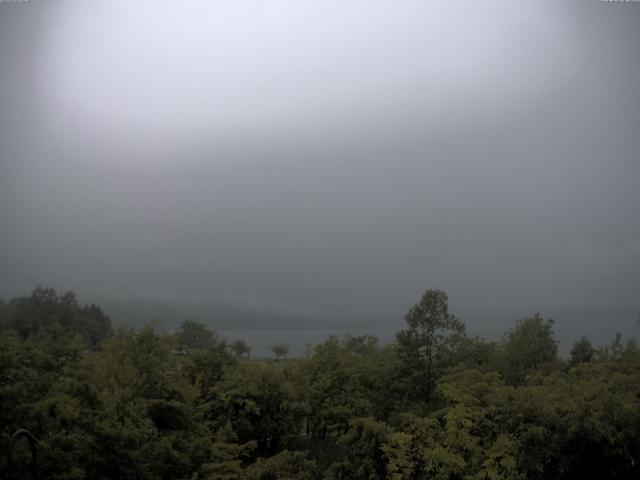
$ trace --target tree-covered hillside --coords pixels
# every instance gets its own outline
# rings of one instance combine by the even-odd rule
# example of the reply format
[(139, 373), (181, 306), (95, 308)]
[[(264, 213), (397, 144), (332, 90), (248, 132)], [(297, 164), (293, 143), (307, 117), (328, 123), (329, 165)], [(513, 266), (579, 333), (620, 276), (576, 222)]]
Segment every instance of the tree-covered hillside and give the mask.
[(109, 318), (95, 305), (80, 306), (72, 292), (61, 295), (50, 289), (36, 288), (31, 295), (0, 302), (0, 466), (1, 478), (28, 478), (31, 455), (22, 437), (15, 442), (11, 469), (7, 455), (13, 433), (26, 428), (38, 441), (38, 474), (42, 479), (288, 479), (292, 480), (333, 479), (442, 479), (489, 480), (601, 478), (640, 479), (640, 349), (635, 339), (624, 341), (617, 335), (608, 346), (593, 346), (586, 337), (576, 342), (568, 359), (559, 358), (551, 320), (536, 315), (516, 322), (497, 343), (466, 334), (464, 322), (450, 313), (446, 293), (429, 289), (407, 313), (406, 329), (397, 333), (396, 342), (382, 346), (374, 336), (331, 337), (298, 358), (287, 357), (287, 345), (273, 345), (274, 359), (253, 359), (250, 347), (240, 340), (228, 341), (195, 320), (186, 320), (177, 332), (159, 332), (151, 327), (111, 329)]

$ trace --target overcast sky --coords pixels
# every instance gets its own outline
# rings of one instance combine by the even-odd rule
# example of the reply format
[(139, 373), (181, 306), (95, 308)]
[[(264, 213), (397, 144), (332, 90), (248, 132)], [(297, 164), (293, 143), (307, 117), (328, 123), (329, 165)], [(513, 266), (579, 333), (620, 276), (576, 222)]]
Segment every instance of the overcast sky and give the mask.
[[(318, 328), (370, 318), (378, 325), (396, 327), (409, 307), (427, 287), (447, 290), (452, 308), (477, 332), (491, 331), (487, 323), (515, 320), (539, 310), (577, 334), (634, 328), (640, 294), (640, 3), (530, 0), (386, 1), (287, 1), (31, 0), (19, 3), (0, 2), (0, 297), (26, 294), (38, 283), (76, 291), (83, 300), (155, 299), (170, 302), (201, 302), (248, 309), (270, 318), (281, 315)], [(269, 328), (256, 315), (248, 325)]]

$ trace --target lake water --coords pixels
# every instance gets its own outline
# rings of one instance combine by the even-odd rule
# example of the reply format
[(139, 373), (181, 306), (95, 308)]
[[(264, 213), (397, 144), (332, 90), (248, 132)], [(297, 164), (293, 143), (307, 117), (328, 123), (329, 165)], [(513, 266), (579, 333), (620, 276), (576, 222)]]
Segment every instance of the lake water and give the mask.
[(387, 343), (393, 340), (395, 336), (395, 330), (391, 329), (375, 329), (327, 330), (323, 329), (313, 330), (288, 329), (280, 330), (266, 329), (262, 330), (250, 329), (228, 329), (219, 331), (220, 334), (230, 340), (235, 339), (244, 339), (252, 348), (251, 356), (271, 356), (270, 347), (276, 344), (285, 344), (289, 346), (291, 350), (291, 356), (296, 356), (304, 353), (308, 344), (318, 344), (323, 342), (328, 339), (330, 335), (335, 335), (342, 336), (348, 333), (355, 335), (373, 335), (379, 338), (381, 343)]

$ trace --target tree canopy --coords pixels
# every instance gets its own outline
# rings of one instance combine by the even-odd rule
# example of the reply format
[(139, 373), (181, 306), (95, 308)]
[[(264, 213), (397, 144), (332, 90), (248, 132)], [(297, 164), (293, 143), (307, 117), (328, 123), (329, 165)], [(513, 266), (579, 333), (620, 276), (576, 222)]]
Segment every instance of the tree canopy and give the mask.
[[(26, 428), (38, 441), (40, 479), (91, 479), (366, 480), (487, 479), (532, 480), (588, 478), (637, 479), (640, 473), (640, 350), (636, 340), (615, 335), (609, 345), (594, 347), (586, 336), (576, 342), (567, 361), (559, 357), (552, 321), (537, 315), (516, 322), (499, 341), (467, 337), (463, 322), (450, 313), (446, 293), (429, 289), (405, 316), (407, 326), (390, 345), (382, 345), (373, 335), (333, 337), (310, 348), (307, 355), (280, 361), (270, 358), (249, 358), (246, 342), (228, 342), (205, 324), (187, 319), (176, 332), (160, 332), (150, 327), (112, 329), (107, 316), (95, 305), (80, 306), (72, 293), (58, 295), (55, 291), (38, 287), (31, 295), (0, 302), (0, 451), (7, 452), (13, 432)], [(1, 478), (20, 479), (28, 473), (30, 452), (21, 442), (15, 446), (11, 471), (6, 456), (0, 456)]]

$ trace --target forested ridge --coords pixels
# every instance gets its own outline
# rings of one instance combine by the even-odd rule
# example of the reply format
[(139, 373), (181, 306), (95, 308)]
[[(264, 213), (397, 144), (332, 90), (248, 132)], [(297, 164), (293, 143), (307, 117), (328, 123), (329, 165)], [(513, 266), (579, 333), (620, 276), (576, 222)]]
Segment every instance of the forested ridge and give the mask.
[(381, 345), (374, 336), (332, 336), (300, 357), (288, 358), (285, 345), (274, 346), (275, 358), (252, 358), (250, 347), (241, 340), (225, 339), (199, 321), (185, 320), (177, 331), (167, 333), (153, 327), (113, 329), (108, 316), (96, 305), (80, 305), (73, 293), (60, 294), (38, 286), (31, 295), (0, 302), (0, 478), (26, 478), (31, 456), (24, 441), (15, 442), (11, 471), (6, 454), (14, 431), (26, 428), (38, 441), (38, 472), (41, 479), (298, 479), (445, 479), (488, 480), (600, 478), (640, 479), (640, 349), (635, 339), (624, 340), (613, 332), (611, 344), (596, 347), (585, 337), (575, 343), (567, 359), (559, 357), (552, 321), (537, 314), (514, 323), (498, 342), (467, 335), (464, 323), (450, 312), (446, 293), (429, 289), (405, 315), (406, 326), (389, 345)]

